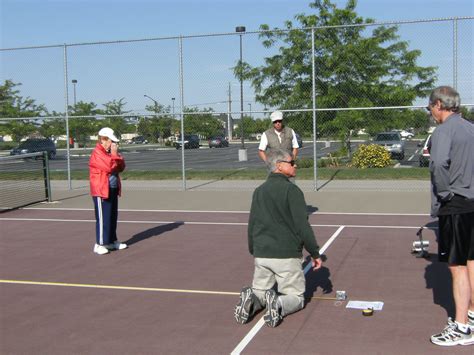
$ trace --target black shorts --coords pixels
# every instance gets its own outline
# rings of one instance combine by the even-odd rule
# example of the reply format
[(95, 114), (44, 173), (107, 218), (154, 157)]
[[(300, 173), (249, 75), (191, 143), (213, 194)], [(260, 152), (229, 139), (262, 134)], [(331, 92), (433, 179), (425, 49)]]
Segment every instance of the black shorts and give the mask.
[(438, 253), (439, 261), (455, 265), (466, 265), (468, 260), (474, 260), (474, 212), (460, 214), (444, 215), (439, 215), (439, 226)]

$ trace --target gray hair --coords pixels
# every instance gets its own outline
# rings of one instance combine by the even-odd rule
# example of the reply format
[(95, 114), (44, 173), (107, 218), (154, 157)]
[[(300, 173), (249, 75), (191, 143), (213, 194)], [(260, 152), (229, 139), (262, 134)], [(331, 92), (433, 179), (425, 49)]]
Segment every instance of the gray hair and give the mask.
[(268, 153), (266, 154), (267, 158), (267, 163), (269, 168), (272, 172), (276, 170), (277, 168), (277, 164), (279, 161), (286, 160), (292, 156), (287, 152), (283, 150), (279, 149), (270, 149)]
[(441, 109), (454, 112), (460, 112), (460, 106), (461, 102), (459, 93), (451, 87), (447, 86), (441, 86), (434, 89), (431, 94), (429, 98), (430, 105), (434, 105), (438, 100), (440, 103)]

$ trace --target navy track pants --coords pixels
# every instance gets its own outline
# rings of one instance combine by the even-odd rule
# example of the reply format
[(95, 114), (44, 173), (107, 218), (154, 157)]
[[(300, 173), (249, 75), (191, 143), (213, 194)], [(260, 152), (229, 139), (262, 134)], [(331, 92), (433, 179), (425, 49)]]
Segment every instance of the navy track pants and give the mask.
[(93, 197), (95, 211), (96, 225), (96, 243), (100, 245), (105, 245), (113, 243), (118, 240), (116, 232), (118, 216), (118, 189), (112, 187), (109, 191), (109, 199), (104, 199), (100, 197)]

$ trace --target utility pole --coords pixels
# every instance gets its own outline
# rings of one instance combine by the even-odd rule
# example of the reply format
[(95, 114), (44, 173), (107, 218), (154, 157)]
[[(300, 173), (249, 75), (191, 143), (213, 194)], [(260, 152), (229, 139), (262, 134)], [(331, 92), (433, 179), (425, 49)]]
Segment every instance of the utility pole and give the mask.
[(245, 25), (236, 27), (236, 32), (239, 33), (240, 39), (240, 55), (239, 68), (240, 90), (241, 112), (240, 124), (241, 138), (241, 147), (239, 150), (239, 161), (247, 161), (247, 151), (244, 144), (244, 127), (243, 120), (244, 122), (243, 109), (243, 68), (242, 63), (243, 65), (242, 52), (242, 33), (246, 31)]
[(227, 127), (227, 131), (228, 139), (230, 142), (233, 138), (233, 124), (231, 114), (231, 84), (229, 81), (228, 92), (228, 102)]

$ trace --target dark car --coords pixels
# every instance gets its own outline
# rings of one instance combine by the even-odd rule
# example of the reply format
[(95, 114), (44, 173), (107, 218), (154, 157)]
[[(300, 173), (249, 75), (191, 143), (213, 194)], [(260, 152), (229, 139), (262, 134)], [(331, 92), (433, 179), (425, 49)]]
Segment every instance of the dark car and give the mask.
[(212, 147), (218, 148), (227, 147), (229, 146), (229, 142), (228, 141), (225, 137), (219, 136), (214, 136), (216, 137), (212, 137), (208, 140), (209, 148), (214, 148)]
[(18, 147), (14, 148), (10, 151), (10, 155), (18, 155), (32, 153), (41, 152), (46, 151), (49, 159), (55, 159), (56, 155), (56, 147), (54, 143), (51, 139), (45, 138), (30, 138), (20, 143)]
[(391, 153), (391, 156), (399, 160), (403, 160), (405, 155), (405, 141), (402, 140), (400, 133), (396, 132), (384, 132), (377, 134), (372, 144), (377, 144), (384, 147), (387, 151)]
[[(184, 135), (184, 148), (187, 149), (199, 148), (200, 146), (200, 140), (198, 136), (199, 135), (190, 134), (192, 135)], [(175, 142), (176, 149), (180, 149), (182, 147), (183, 143), (180, 139)]]
[(431, 135), (429, 135), (426, 139), (423, 144), (421, 153), (419, 159), (419, 166), (421, 167), (425, 167), (429, 165), (430, 156), (431, 142)]
[(148, 140), (143, 136), (135, 136), (137, 137), (133, 137), (130, 141), (130, 144), (148, 144)]

